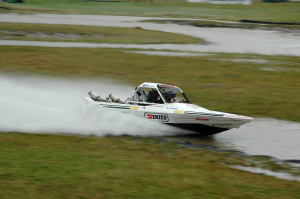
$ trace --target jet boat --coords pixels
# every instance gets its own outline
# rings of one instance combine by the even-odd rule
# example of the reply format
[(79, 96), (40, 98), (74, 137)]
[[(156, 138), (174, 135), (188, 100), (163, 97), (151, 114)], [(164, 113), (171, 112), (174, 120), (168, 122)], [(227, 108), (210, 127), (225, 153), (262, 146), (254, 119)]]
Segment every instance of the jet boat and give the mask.
[(92, 91), (89, 92), (89, 97), (84, 97), (88, 104), (100, 111), (105, 109), (108, 110), (117, 110), (124, 113), (129, 113), (146, 119), (147, 120), (156, 121), (187, 130), (193, 131), (205, 135), (210, 135), (222, 132), (230, 129), (237, 128), (244, 124), (251, 122), (253, 118), (245, 116), (222, 112), (212, 111), (191, 103), (191, 102), (187, 96), (180, 88), (175, 86), (157, 83), (153, 83), (145, 82), (136, 88), (131, 97), (126, 99), (126, 101), (122, 101), (111, 93), (105, 100)]

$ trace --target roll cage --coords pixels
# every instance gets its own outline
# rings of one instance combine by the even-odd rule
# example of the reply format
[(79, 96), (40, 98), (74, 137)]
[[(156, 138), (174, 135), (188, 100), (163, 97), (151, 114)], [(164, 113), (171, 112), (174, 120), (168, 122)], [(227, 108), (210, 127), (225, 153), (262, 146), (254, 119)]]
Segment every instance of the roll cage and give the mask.
[(178, 87), (164, 84), (154, 83), (144, 83), (142, 84), (136, 88), (128, 103), (135, 104), (146, 105), (157, 104), (178, 103), (191, 103), (189, 99), (183, 91)]

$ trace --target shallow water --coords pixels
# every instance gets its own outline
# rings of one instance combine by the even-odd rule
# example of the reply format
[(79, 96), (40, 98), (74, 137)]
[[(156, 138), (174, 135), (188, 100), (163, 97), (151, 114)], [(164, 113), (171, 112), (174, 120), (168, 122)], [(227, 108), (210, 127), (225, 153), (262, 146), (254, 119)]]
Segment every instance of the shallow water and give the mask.
[(300, 56), (300, 44), (299, 36), (291, 33), (286, 33), (273, 30), (265, 30), (230, 28), (207, 28), (195, 27), (187, 25), (169, 24), (160, 24), (148, 22), (143, 22), (143, 20), (161, 19), (162, 18), (144, 17), (122, 16), (92, 15), (65, 15), (43, 14), (30, 15), (8, 14), (0, 14), (0, 22), (34, 23), (55, 24), (84, 25), (97, 26), (131, 27), (135, 28), (138, 27), (144, 29), (161, 31), (186, 35), (203, 39), (207, 45), (201, 45), (197, 44), (193, 45), (171, 44), (131, 45), (133, 44), (98, 44), (93, 45), (89, 43), (79, 43), (75, 44), (59, 43), (49, 43), (38, 42), (32, 43), (17, 41), (0, 41), (0, 45), (46, 46), (58, 46), (81, 47), (116, 48), (154, 49), (159, 50), (173, 50), (195, 52), (241, 53), (248, 53), (270, 55), (289, 55)]
[(222, 148), (239, 150), (244, 152), (250, 155), (265, 155), (272, 156), (279, 159), (300, 159), (300, 147), (299, 143), (300, 139), (300, 123), (293, 122), (268, 118), (255, 118), (252, 122), (242, 126), (238, 129), (234, 129), (220, 133), (210, 137), (204, 138), (198, 135), (191, 135), (172, 137), (167, 137), (168, 140), (182, 140), (191, 142), (193, 144), (201, 144), (219, 147)]
[(266, 169), (264, 169), (256, 167), (248, 167), (237, 165), (231, 165), (229, 167), (241, 170), (248, 171), (254, 173), (262, 174), (264, 175), (273, 176), (277, 178), (288, 180), (292, 180), (300, 182), (300, 176), (294, 176), (290, 174), (282, 172), (277, 172)]

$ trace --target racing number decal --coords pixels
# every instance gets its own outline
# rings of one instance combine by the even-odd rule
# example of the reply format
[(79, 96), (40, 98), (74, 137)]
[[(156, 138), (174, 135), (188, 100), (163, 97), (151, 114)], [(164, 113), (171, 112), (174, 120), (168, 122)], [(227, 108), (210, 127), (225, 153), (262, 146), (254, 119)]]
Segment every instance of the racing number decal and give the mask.
[(167, 114), (151, 113), (145, 113), (144, 116), (146, 119), (155, 120), (162, 122), (168, 122), (169, 120), (168, 116)]

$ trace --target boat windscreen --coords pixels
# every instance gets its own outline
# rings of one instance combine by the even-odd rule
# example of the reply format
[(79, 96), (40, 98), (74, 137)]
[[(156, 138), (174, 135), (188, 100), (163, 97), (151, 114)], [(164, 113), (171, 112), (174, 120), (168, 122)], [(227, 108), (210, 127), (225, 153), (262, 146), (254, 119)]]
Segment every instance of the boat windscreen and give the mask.
[(173, 86), (163, 85), (159, 85), (158, 88), (164, 98), (167, 103), (190, 103), (190, 101), (186, 95), (182, 92), (182, 90), (177, 87)]
[(131, 98), (130, 101), (132, 102), (136, 102), (153, 103), (160, 103), (160, 104), (164, 103), (162, 99), (156, 88), (143, 87), (139, 87)]

